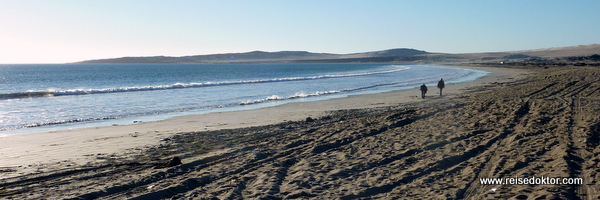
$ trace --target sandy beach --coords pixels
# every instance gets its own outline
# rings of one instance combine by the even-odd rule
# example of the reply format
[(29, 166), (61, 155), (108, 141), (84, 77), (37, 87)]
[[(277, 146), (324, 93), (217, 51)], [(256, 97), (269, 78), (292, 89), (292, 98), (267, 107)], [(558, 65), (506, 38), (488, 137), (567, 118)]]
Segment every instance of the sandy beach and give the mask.
[[(388, 199), (573, 199), (596, 199), (600, 197), (599, 174), (600, 149), (599, 144), (600, 112), (600, 69), (581, 67), (497, 67), (463, 66), (493, 72), (473, 82), (448, 84), (441, 98), (432, 84), (426, 99), (420, 99), (418, 89), (405, 90), (319, 101), (292, 103), (263, 109), (184, 116), (161, 121), (122, 126), (98, 127), (0, 137), (0, 197), (10, 199), (72, 198), (77, 199), (215, 199), (348, 199), (365, 198)], [(583, 178), (583, 184), (567, 185), (538, 184), (518, 185), (481, 185), (480, 178), (535, 177)], [(175, 156), (182, 158), (183, 165), (171, 166), (163, 164)]]
[[(147, 146), (157, 145), (163, 139), (182, 132), (206, 131), (268, 125), (290, 121), (304, 120), (308, 117), (318, 118), (327, 115), (332, 111), (347, 109), (358, 109), (400, 105), (404, 103), (422, 101), (418, 88), (406, 90), (375, 94), (350, 96), (346, 98), (309, 102), (290, 103), (285, 105), (253, 110), (212, 113), (208, 114), (183, 116), (161, 121), (128, 125), (86, 128), (38, 133), (22, 134), (0, 137), (0, 167), (13, 169), (18, 166), (18, 173), (0, 173), (0, 178), (26, 174), (39, 170), (35, 167), (27, 167), (42, 165), (46, 163), (64, 162), (73, 165), (80, 165), (96, 160), (93, 156), (98, 155), (118, 154), (125, 151), (129, 152), (139, 150)], [(451, 97), (464, 93), (468, 88), (496, 82), (503, 82), (521, 78), (530, 72), (526, 70), (514, 69), (507, 70), (487, 67), (470, 67), (468, 68), (494, 72), (489, 75), (472, 82), (449, 84), (444, 92), (447, 97)], [(429, 98), (438, 98), (438, 92), (434, 85), (430, 85)]]

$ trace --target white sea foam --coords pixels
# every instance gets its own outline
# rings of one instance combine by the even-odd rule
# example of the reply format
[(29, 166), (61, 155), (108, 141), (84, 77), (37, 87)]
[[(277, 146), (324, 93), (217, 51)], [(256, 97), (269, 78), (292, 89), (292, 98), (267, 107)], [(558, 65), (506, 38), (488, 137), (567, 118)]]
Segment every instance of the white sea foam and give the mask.
[(330, 94), (340, 93), (341, 91), (334, 90), (332, 91), (319, 91), (312, 93), (298, 92), (293, 95), (286, 97), (282, 97), (277, 95), (273, 95), (262, 99), (250, 100), (239, 103), (239, 105), (248, 105), (266, 102), (267, 101), (280, 100), (284, 100), (301, 98), (305, 98), (310, 97), (323, 95)]
[(107, 93), (134, 92), (160, 90), (179, 89), (218, 86), (230, 85), (263, 83), (280, 82), (294, 81), (311, 80), (331, 78), (337, 78), (369, 75), (390, 73), (410, 69), (410, 67), (397, 65), (399, 66), (391, 66), (393, 69), (355, 73), (330, 74), (314, 76), (294, 77), (288, 77), (268, 79), (243, 80), (235, 81), (208, 82), (196, 83), (195, 82), (189, 83), (177, 83), (165, 85), (146, 86), (126, 87), (111, 88), (91, 89), (73, 89), (59, 90), (51, 89), (44, 91), (35, 91), (31, 90), (22, 93), (0, 94), (0, 99), (22, 98), (59, 96), (74, 95), (100, 94)]

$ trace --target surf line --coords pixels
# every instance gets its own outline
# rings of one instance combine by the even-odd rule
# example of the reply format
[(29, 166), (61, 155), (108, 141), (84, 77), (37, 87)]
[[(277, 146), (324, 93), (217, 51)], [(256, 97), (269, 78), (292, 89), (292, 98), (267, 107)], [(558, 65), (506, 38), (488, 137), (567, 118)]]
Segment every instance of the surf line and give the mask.
[(310, 80), (333, 78), (339, 78), (357, 76), (362, 76), (378, 74), (390, 73), (410, 69), (410, 67), (402, 66), (393, 66), (396, 68), (389, 70), (356, 73), (338, 74), (328, 74), (315, 76), (297, 77), (288, 77), (268, 79), (243, 80), (237, 81), (203, 82), (205, 83), (178, 83), (167, 85), (144, 86), (134, 87), (105, 88), (103, 89), (78, 89), (38, 91), (29, 91), (16, 93), (0, 94), (0, 100), (28, 98), (53, 97), (58, 96), (77, 95), (100, 94), (113, 93), (130, 92), (147, 91), (162, 90), (177, 89), (194, 88), (218, 86), (264, 83)]

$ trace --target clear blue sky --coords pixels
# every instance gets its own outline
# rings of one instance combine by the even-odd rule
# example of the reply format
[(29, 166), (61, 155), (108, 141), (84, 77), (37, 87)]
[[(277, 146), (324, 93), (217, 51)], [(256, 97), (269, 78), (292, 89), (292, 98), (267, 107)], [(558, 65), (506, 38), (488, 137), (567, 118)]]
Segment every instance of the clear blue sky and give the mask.
[(62, 63), (93, 59), (132, 56), (177, 56), (235, 52), (299, 50), (324, 53), (350, 53), (382, 50), (394, 48), (413, 48), (432, 52), (461, 53), (507, 51), (581, 45), (600, 43), (600, 1), (563, 1), (539, 0), (498, 1), (490, 0), (458, 1), (445, 0), (441, 1), (398, 1), (274, 0), (205, 1), (103, 0), (0, 0), (0, 63)]

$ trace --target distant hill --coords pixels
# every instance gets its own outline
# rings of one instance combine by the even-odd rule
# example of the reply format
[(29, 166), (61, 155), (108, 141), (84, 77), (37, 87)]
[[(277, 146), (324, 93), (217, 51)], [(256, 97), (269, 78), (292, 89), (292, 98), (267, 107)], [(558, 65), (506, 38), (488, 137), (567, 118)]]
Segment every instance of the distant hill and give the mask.
[(274, 52), (252, 51), (253, 52), (239, 53), (232, 53), (218, 54), (172, 57), (165, 56), (143, 57), (127, 57), (84, 61), (79, 63), (205, 63), (238, 62), (267, 61), (277, 61), (303, 59), (321, 59), (334, 58), (334, 54), (326, 54), (312, 53), (304, 51), (286, 51)]
[(142, 57), (127, 57), (106, 59), (90, 60), (79, 62), (80, 63), (233, 63), (256, 62), (296, 62), (307, 61), (330, 60), (353, 58), (393, 57), (410, 56), (424, 54), (428, 54), (428, 52), (412, 49), (401, 48), (403, 49), (392, 49), (388, 50), (362, 53), (348, 54), (315, 53), (304, 51), (285, 51), (273, 52), (255, 51), (243, 53), (231, 53), (219, 54), (201, 55), (174, 57), (164, 56)]
[(128, 57), (105, 59), (83, 61), (78, 63), (248, 63), (271, 62), (280, 62), (351, 63), (384, 62), (411, 63), (487, 63), (515, 61), (513, 62), (526, 61), (530, 61), (545, 62), (549, 60), (561, 58), (570, 59), (574, 59), (569, 57), (593, 56), (600, 53), (600, 44), (592, 44), (590, 45), (584, 45), (520, 51), (475, 53), (456, 54), (442, 53), (432, 53), (420, 50), (406, 48), (402, 48), (360, 53), (345, 54), (315, 53), (304, 51), (286, 51), (272, 52), (256, 51), (241, 53), (232, 53), (201, 55), (174, 57), (164, 56), (142, 57)]
[(583, 45), (564, 47), (560, 47), (519, 51), (497, 52), (478, 53), (456, 54), (431, 54), (427, 55), (428, 59), (440, 60), (462, 62), (491, 62), (514, 61), (537, 60), (547, 60), (577, 56), (590, 56), (596, 54), (600, 54), (600, 44), (593, 44), (589, 45)]
[(380, 51), (367, 52), (363, 53), (359, 53), (340, 55), (339, 59), (356, 58), (362, 58), (383, 57), (401, 57), (419, 55), (425, 54), (429, 54), (429, 52), (413, 49), (403, 48), (400, 48), (396, 49), (392, 49)]

